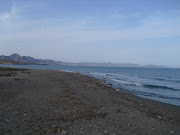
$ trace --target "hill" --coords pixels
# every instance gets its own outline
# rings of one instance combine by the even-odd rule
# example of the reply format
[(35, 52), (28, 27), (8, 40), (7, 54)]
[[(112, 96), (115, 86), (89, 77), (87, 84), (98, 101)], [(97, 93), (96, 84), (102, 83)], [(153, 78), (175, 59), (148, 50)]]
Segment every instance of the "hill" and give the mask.
[[(9, 56), (3, 56), (5, 55), (0, 56), (0, 59), (9, 60), (16, 61), (17, 63), (15, 64), (23, 63), (34, 64), (32, 65), (37, 64), (44, 64), (48, 65), (46, 64), (51, 65), (57, 65), (57, 62), (56, 62), (52, 60), (48, 60), (36, 59), (32, 57), (26, 56), (20, 56), (20, 55), (16, 53), (14, 54), (13, 54)], [(13, 63), (15, 63), (14, 61)]]
[(164, 66), (148, 65), (141, 66), (141, 65), (130, 63), (112, 63), (108, 62), (100, 63), (90, 63), (86, 62), (82, 63), (69, 63), (60, 61), (56, 61), (47, 59), (43, 60), (44, 59), (36, 59), (32, 57), (28, 56), (20, 56), (20, 55), (16, 53), (14, 54), (13, 54), (9, 56), (7, 56), (1, 55), (0, 58), (1, 61), (0, 64), (8, 64), (6, 63), (13, 64), (18, 64), (22, 65), (23, 64), (30, 65), (34, 64), (43, 65), (60, 65), (77, 66), (90, 66), (107, 67), (135, 67), (152, 68), (165, 68)]
[(4, 64), (17, 65), (34, 65), (34, 63), (20, 62), (9, 59), (0, 59), (0, 64)]

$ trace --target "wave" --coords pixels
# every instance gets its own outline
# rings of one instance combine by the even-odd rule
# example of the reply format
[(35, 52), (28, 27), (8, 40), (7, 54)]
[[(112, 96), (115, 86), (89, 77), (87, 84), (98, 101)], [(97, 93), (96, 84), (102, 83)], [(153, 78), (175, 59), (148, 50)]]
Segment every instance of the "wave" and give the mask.
[(142, 77), (142, 78), (154, 80), (162, 81), (165, 82), (163, 81), (167, 82), (171, 82), (180, 83), (180, 80), (167, 79), (163, 78), (150, 78)]
[(170, 97), (159, 95), (158, 98), (171, 99), (180, 100), (180, 98), (176, 97)]
[(107, 76), (109, 74), (105, 73), (91, 73), (89, 74), (100, 76)]
[(160, 78), (150, 78), (153, 80), (166, 81), (170, 81), (165, 79)]
[(178, 97), (167, 96), (153, 93), (141, 92), (138, 91), (134, 93), (137, 95), (140, 95), (144, 97), (144, 96), (147, 97), (155, 97), (163, 99), (167, 99), (180, 100), (180, 98)]
[(113, 81), (118, 82), (125, 85), (134, 86), (142, 87), (152, 89), (167, 89), (176, 91), (180, 91), (179, 89), (171, 88), (171, 87), (156, 85), (144, 84), (129, 82), (123, 81), (115, 79), (112, 79)]
[(144, 86), (138, 83), (135, 83), (123, 81), (115, 79), (112, 79), (113, 81), (121, 83), (126, 85), (137, 86)]
[(165, 86), (153, 85), (143, 85), (143, 87), (154, 89), (153, 88), (167, 89), (171, 90), (180, 91), (180, 90), (173, 88)]
[(60, 71), (69, 72), (73, 72), (75, 71), (67, 70), (62, 70)]

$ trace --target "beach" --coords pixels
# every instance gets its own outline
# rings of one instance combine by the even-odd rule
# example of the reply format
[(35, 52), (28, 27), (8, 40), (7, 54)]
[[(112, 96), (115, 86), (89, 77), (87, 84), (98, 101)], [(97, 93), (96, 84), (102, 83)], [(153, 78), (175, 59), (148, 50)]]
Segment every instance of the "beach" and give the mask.
[(0, 68), (0, 134), (25, 135), (25, 134), (48, 135), (59, 135), (63, 134), (72, 135), (90, 135), (94, 134), (105, 135), (157, 135), (180, 135), (180, 107), (137, 97), (122, 90), (118, 91), (110, 85), (110, 86), (104, 84), (92, 77), (79, 74), (80, 73), (73, 73), (53, 70), (35, 69), (24, 69)]

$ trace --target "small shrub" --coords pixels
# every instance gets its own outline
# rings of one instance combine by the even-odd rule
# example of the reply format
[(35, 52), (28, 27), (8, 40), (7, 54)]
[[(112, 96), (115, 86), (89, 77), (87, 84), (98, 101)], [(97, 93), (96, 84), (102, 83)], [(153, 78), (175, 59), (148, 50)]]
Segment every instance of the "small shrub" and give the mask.
[(4, 73), (2, 74), (1, 72), (0, 76), (11, 76), (11, 73)]
[(14, 68), (4, 67), (0, 67), (0, 71), (28, 71), (29, 69)]
[(15, 81), (20, 81), (22, 79), (18, 78), (14, 78)]

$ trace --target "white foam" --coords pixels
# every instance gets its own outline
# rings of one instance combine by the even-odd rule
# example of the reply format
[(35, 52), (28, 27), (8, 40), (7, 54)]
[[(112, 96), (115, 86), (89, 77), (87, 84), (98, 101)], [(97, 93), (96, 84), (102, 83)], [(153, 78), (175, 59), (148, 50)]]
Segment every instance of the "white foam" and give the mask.
[(104, 73), (98, 73), (94, 72), (96, 73), (89, 73), (91, 74), (103, 76), (106, 76), (108, 74)]
[(115, 79), (112, 79), (113, 81), (121, 83), (126, 85), (139, 86), (141, 87), (144, 86), (138, 83), (135, 83), (123, 81)]

